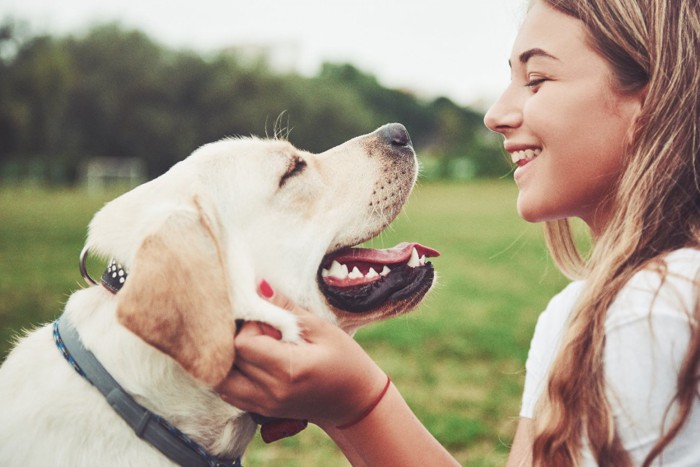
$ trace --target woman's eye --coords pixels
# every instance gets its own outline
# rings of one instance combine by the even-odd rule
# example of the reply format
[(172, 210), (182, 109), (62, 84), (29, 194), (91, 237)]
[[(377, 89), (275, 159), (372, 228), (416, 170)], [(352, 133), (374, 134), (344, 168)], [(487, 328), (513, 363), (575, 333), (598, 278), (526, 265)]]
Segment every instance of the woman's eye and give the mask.
[(546, 78), (534, 78), (529, 80), (529, 81), (525, 83), (525, 87), (527, 87), (531, 89), (536, 89), (536, 88), (547, 80)]
[(305, 160), (295, 155), (291, 160), (286, 172), (282, 177), (280, 181), (280, 187), (288, 180), (293, 177), (299, 174), (306, 168), (307, 164)]

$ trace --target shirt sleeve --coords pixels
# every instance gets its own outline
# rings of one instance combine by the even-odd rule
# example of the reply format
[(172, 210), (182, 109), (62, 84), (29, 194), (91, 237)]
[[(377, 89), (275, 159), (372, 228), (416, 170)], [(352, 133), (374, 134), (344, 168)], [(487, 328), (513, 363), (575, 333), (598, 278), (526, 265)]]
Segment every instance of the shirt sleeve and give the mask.
[(526, 374), (520, 416), (533, 419), (535, 406), (546, 386), (549, 370), (558, 350), (565, 325), (582, 288), (582, 282), (572, 282), (564, 290), (551, 299), (545, 310), (539, 316), (532, 339), (526, 363)]

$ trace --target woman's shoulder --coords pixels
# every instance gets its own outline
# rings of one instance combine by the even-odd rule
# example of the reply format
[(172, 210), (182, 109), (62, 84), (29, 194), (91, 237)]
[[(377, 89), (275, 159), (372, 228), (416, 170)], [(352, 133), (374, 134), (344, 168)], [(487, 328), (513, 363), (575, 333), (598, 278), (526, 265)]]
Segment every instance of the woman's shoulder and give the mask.
[[(691, 337), (693, 318), (700, 294), (700, 250), (680, 249), (665, 255), (651, 262), (643, 269), (636, 273), (620, 292), (610, 308), (606, 322), (605, 364), (609, 398), (615, 416), (616, 426), (624, 444), (636, 463), (640, 463), (663, 429), (666, 416), (677, 390), (678, 372), (683, 363)], [(698, 465), (694, 463), (673, 462), (688, 455), (697, 460), (697, 428), (700, 421), (696, 407), (684, 429), (665, 451), (664, 459), (670, 465)]]
[(612, 305), (608, 318), (608, 325), (612, 326), (621, 324), (626, 321), (648, 317), (650, 313), (657, 316), (664, 315), (669, 317), (687, 319), (691, 314), (700, 296), (700, 249), (683, 248), (669, 253), (651, 261), (641, 270), (635, 274), (621, 290)]
[(700, 272), (700, 249), (690, 248), (682, 248), (668, 253), (650, 261), (648, 265), (636, 275), (640, 278), (653, 279), (654, 283), (658, 283), (658, 278), (665, 276), (672, 281), (677, 280), (681, 280), (685, 282), (693, 282), (697, 283)]
[[(608, 325), (620, 324), (620, 320), (638, 319), (643, 316), (648, 316), (649, 312), (678, 314), (680, 310), (685, 318), (700, 297), (700, 249), (684, 248), (671, 252), (652, 261), (634, 275), (620, 291), (613, 303), (608, 318)], [(539, 316), (537, 326), (543, 334), (556, 333), (561, 331), (585, 288), (587, 282), (580, 280), (570, 283), (550, 300), (546, 308)]]

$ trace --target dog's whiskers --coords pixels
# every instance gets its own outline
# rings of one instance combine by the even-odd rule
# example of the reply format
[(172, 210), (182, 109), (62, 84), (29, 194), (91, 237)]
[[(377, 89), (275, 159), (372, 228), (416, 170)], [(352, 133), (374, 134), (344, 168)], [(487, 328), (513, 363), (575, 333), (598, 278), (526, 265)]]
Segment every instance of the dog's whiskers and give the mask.
[[(271, 136), (268, 127), (268, 121), (266, 117), (265, 129), (265, 133), (266, 137), (270, 139), (287, 141), (292, 130), (289, 123), (289, 117), (286, 111), (282, 111), (276, 118), (273, 124), (272, 130), (272, 134)], [(284, 120), (286, 116), (286, 123)]]

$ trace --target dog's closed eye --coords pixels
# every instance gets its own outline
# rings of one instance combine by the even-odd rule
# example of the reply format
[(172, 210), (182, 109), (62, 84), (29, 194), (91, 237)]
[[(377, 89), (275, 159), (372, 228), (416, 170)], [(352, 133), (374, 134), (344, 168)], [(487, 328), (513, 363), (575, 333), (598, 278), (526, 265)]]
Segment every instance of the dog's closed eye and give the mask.
[(306, 161), (300, 157), (295, 155), (290, 158), (290, 162), (288, 167), (286, 171), (281, 178), (279, 186), (281, 187), (291, 178), (303, 172), (307, 165)]

